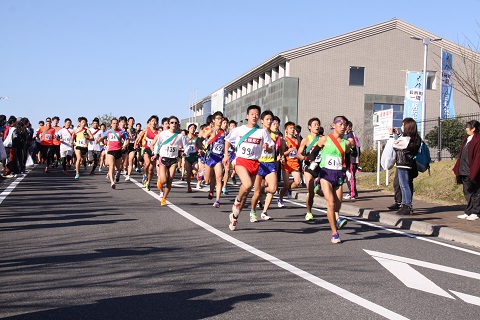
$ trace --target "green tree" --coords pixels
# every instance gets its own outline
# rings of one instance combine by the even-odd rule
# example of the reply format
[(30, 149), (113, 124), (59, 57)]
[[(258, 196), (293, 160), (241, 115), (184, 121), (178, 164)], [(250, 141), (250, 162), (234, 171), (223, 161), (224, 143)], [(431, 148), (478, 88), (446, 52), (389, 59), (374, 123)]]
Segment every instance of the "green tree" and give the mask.
[[(457, 157), (459, 155), (461, 143), (465, 136), (465, 124), (460, 121), (456, 119), (446, 119), (441, 121), (441, 146), (442, 150), (447, 150), (450, 154), (452, 159)], [(425, 137), (427, 144), (431, 147), (439, 147), (438, 134), (438, 126), (435, 126)]]
[(102, 123), (108, 126), (110, 125), (112, 119), (116, 117), (111, 114), (112, 113), (106, 114), (105, 114), (97, 116), (99, 120), (99, 123), (102, 124)]

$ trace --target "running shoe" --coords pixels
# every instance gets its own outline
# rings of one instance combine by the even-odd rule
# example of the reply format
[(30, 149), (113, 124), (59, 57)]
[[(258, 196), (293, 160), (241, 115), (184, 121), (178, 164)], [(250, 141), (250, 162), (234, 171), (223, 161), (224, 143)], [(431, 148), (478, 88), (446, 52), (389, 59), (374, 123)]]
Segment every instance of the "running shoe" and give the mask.
[(75, 179), (79, 179), (80, 178), (80, 174), (77, 173), (75, 176)]
[(116, 188), (116, 186), (115, 182), (112, 182), (111, 184), (111, 188), (114, 189)]
[(166, 198), (162, 198), (161, 202), (161, 206), (166, 206), (167, 205), (167, 201)]
[(312, 213), (311, 212), (307, 212), (305, 216), (305, 220), (307, 221), (311, 221), (314, 220), (314, 217)]
[(263, 205), (260, 199), (257, 201), (257, 208), (262, 209), (263, 209), (264, 206)]
[(465, 219), (470, 216), (468, 215), (464, 213), (465, 214), (458, 215), (457, 218), (461, 219)]
[(213, 207), (218, 208), (220, 207), (220, 204), (218, 200), (216, 200), (213, 205)]
[(162, 191), (160, 191), (159, 196), (161, 198), (165, 197), (164, 196), (164, 192)]
[(144, 174), (142, 180), (142, 184), (146, 185), (145, 184), (147, 180), (147, 176), (145, 175)]
[(232, 206), (232, 212), (233, 214), (237, 214), (237, 217), (240, 212), (241, 208), (241, 203), (239, 202), (238, 201), (236, 197), (234, 203)]
[(151, 185), (147, 184), (145, 186), (145, 191), (149, 192), (151, 189), (150, 190), (150, 186)]
[(250, 213), (250, 222), (258, 222), (258, 219), (255, 211), (251, 210)]
[(45, 168), (44, 172), (47, 173), (49, 172), (48, 167), (45, 167)]
[(103, 170), (103, 168), (101, 167), (97, 170), (100, 172), (104, 171)]
[(196, 189), (199, 190), (203, 189), (202, 188), (201, 182), (199, 180), (196, 185)]
[(130, 181), (130, 176), (127, 175), (125, 178), (125, 181)]
[(338, 233), (336, 233), (332, 235), (331, 242), (335, 244), (341, 243), (341, 241)]
[(337, 229), (341, 229), (342, 228), (347, 224), (348, 220), (344, 218), (338, 218), (336, 221), (336, 223)]
[(115, 181), (118, 182), (119, 182), (120, 178), (120, 173), (118, 172), (116, 172), (115, 177)]
[(285, 206), (284, 202), (280, 199), (278, 199), (277, 202), (278, 207), (281, 208), (285, 207)]
[(350, 200), (351, 199), (351, 195), (349, 194), (345, 194), (347, 195), (343, 196), (343, 199), (346, 200)]
[(187, 193), (192, 193), (193, 192), (191, 187), (189, 186), (187, 189)]
[(269, 220), (273, 219), (266, 213), (268, 212), (262, 212), (261, 217), (262, 220)]
[(223, 187), (222, 192), (224, 193), (222, 194), (228, 195), (228, 191), (227, 187)]
[(287, 192), (287, 197), (288, 199), (292, 199), (293, 198), (292, 194), (292, 190), (290, 188)]
[(213, 192), (209, 192), (208, 194), (208, 198), (209, 200), (213, 199), (214, 195), (213, 196)]
[(479, 219), (478, 215), (476, 214), (470, 214), (466, 219), (466, 220), (473, 221)]
[(237, 220), (238, 216), (237, 218), (234, 217), (234, 213), (231, 213), (229, 216), (230, 223), (229, 224), (229, 229), (232, 231), (236, 230), (237, 224)]

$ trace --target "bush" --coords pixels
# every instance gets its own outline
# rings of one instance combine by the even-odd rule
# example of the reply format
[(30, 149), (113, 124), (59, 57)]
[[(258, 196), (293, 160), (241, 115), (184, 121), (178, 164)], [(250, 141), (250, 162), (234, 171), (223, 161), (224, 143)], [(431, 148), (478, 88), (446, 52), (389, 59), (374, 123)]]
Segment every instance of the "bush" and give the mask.
[(363, 172), (376, 172), (377, 168), (377, 150), (369, 149), (365, 150), (362, 150), (361, 153), (359, 166), (361, 167)]

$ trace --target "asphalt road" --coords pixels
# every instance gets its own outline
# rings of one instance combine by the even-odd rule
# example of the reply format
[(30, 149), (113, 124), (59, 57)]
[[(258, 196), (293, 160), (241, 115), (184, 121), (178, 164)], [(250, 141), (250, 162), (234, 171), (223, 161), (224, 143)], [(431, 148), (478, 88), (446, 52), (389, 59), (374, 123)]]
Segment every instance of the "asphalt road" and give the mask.
[[(363, 221), (351, 220), (340, 233), (343, 244), (330, 244), (330, 232), (324, 211), (317, 211), (314, 222), (305, 222), (303, 205), (290, 202), (286, 208), (273, 207), (269, 212), (274, 220), (255, 223), (248, 222), (248, 211), (242, 211), (237, 230), (233, 232), (228, 229), (228, 217), (237, 187), (231, 187), (229, 196), (222, 196), (220, 209), (213, 208), (205, 189), (188, 194), (184, 183), (177, 181), (166, 207), (160, 207), (157, 191), (145, 192), (138, 183), (121, 181), (113, 191), (104, 174), (84, 175), (76, 181), (71, 173), (65, 177), (56, 168), (47, 174), (35, 168), (23, 178), (11, 179), (0, 185), (0, 317), (10, 319), (200, 319), (209, 317), (223, 319), (370, 319), (469, 319), (476, 318), (480, 310), (480, 250), (411, 234)], [(142, 178), (137, 174), (133, 178), (138, 181)]]

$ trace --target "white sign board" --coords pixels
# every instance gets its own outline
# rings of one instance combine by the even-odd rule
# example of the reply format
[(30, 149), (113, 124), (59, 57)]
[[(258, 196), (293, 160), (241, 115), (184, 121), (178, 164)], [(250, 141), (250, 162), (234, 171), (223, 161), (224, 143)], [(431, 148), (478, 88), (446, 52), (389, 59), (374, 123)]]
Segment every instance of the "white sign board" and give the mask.
[(215, 113), (215, 112), (219, 111), (223, 113), (224, 111), (224, 92), (225, 92), (224, 88), (222, 88), (211, 94), (211, 114)]
[(384, 140), (388, 140), (389, 136), (389, 129), (393, 127), (393, 109), (384, 110), (378, 111), (374, 113), (374, 140), (377, 141)]

